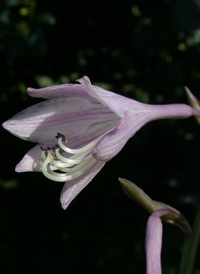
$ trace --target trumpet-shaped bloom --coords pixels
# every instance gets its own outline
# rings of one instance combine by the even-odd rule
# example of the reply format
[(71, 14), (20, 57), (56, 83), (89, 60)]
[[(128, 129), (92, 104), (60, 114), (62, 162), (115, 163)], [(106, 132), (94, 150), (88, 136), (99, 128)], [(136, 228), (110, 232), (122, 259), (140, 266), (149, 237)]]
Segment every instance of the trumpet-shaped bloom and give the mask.
[(77, 195), (92, 179), (104, 165), (107, 161), (114, 157), (123, 147), (128, 140), (144, 125), (148, 122), (156, 119), (173, 118), (186, 118), (192, 115), (200, 117), (199, 111), (185, 104), (159, 105), (147, 105), (92, 85), (86, 76), (78, 80), (80, 84), (67, 84), (38, 89), (28, 88), (27, 92), (30, 96), (50, 99), (32, 106), (19, 113), (3, 124), (4, 128), (16, 136), (22, 139), (37, 143), (37, 145), (27, 152), (23, 158), (16, 167), (16, 172), (37, 171), (42, 171), (45, 176), (52, 180), (60, 182), (65, 182), (61, 195), (61, 203), (64, 210)]

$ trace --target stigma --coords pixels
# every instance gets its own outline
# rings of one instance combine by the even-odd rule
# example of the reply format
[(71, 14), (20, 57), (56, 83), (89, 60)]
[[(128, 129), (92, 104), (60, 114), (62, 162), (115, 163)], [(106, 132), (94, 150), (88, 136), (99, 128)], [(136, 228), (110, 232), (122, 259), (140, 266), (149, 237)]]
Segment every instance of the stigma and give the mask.
[[(93, 158), (92, 154), (95, 147), (99, 141), (103, 138), (104, 134), (92, 141), (88, 144), (80, 148), (76, 149), (72, 149), (66, 146), (67, 140), (63, 134), (57, 133), (56, 137), (58, 140), (56, 145), (49, 147), (45, 148), (41, 147), (42, 151), (42, 157), (44, 161), (42, 165), (42, 172), (44, 176), (51, 180), (59, 182), (64, 182), (72, 180), (77, 178), (83, 174), (93, 166), (97, 161), (97, 160)], [(66, 155), (70, 155), (67, 158)]]

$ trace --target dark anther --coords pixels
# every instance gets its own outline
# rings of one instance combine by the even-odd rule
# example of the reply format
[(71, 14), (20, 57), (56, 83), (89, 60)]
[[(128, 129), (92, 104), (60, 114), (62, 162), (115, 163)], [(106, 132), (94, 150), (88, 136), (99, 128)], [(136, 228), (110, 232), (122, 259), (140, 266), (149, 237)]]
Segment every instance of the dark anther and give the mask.
[(56, 149), (59, 149), (60, 154), (63, 156), (65, 155), (65, 151), (61, 148), (60, 147), (57, 143), (54, 147), (54, 153)]
[(48, 152), (48, 148), (41, 147), (39, 148), (43, 151), (45, 151), (45, 155), (47, 158)]
[(57, 135), (55, 136), (57, 139), (62, 138), (63, 143), (66, 139), (65, 136), (66, 135), (60, 134), (62, 133), (57, 133)]
[(40, 147), (41, 150), (44, 151), (45, 151), (45, 154), (47, 157), (48, 153), (49, 150), (56, 152), (55, 151), (56, 148), (53, 146), (49, 146), (45, 148), (44, 147)]
[(60, 147), (59, 146), (57, 143), (55, 146), (48, 147), (48, 149), (53, 151), (54, 153), (56, 149)]
[(53, 150), (54, 152), (54, 146), (48, 146), (47, 149), (49, 150)]

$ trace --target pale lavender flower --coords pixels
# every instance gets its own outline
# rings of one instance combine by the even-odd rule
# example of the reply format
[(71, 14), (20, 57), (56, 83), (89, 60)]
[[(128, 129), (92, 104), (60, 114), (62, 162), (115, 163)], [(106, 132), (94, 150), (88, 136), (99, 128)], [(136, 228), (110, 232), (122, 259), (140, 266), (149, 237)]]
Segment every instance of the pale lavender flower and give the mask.
[(96, 86), (91, 85), (89, 78), (86, 76), (78, 80), (80, 84), (67, 84), (38, 89), (28, 88), (28, 94), (33, 97), (37, 97), (51, 99), (32, 106), (24, 110), (4, 123), (3, 127), (18, 137), (38, 144), (28, 152), (25, 155), (16, 167), (16, 172), (37, 171), (42, 171), (45, 176), (52, 180), (60, 182), (66, 182), (61, 193), (61, 203), (64, 210), (77, 195), (92, 179), (104, 165), (107, 161), (114, 157), (123, 147), (128, 140), (144, 125), (148, 122), (156, 119), (173, 118), (187, 118), (193, 115), (200, 117), (200, 111), (184, 104), (160, 105), (147, 105), (119, 95)]

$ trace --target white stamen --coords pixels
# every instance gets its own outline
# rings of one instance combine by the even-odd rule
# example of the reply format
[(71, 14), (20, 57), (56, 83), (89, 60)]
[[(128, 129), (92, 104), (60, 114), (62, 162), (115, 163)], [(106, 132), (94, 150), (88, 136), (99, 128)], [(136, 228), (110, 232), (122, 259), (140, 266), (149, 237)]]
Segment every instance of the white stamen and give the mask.
[[(43, 173), (48, 179), (59, 182), (64, 182), (72, 180), (80, 176), (88, 170), (97, 160), (93, 158), (92, 160), (87, 163), (84, 167), (77, 172), (73, 174), (65, 173), (57, 173), (51, 170), (49, 165), (45, 165), (46, 170), (45, 168), (44, 170), (42, 166), (42, 171)], [(51, 158), (52, 159), (49, 155), (47, 158)]]
[[(75, 149), (71, 149), (67, 147), (63, 144), (63, 137), (59, 137), (58, 142), (59, 147), (57, 148), (47, 149), (42, 151), (42, 157), (44, 161), (42, 165), (42, 172), (48, 179), (59, 182), (64, 182), (72, 180), (82, 175), (95, 164), (97, 160), (93, 158), (92, 153), (95, 147), (100, 140), (113, 129), (112, 129), (107, 132), (81, 148)], [(67, 157), (61, 154), (61, 151), (68, 153), (73, 155), (67, 158)], [(53, 167), (54, 167), (56, 171), (52, 171)], [(47, 153), (48, 150), (48, 155)]]
[[(59, 182), (63, 182), (67, 181), (72, 180), (80, 176), (84, 173), (97, 161), (93, 158), (91, 153), (98, 142), (99, 138), (96, 139), (89, 144), (79, 149), (70, 149), (65, 146), (62, 142), (62, 138), (59, 138), (58, 143), (60, 147), (56, 149), (54, 153), (55, 155), (58, 159), (54, 159), (52, 155), (53, 150), (50, 150), (46, 156), (47, 151), (43, 150), (42, 153), (42, 157), (44, 160), (42, 167), (42, 171), (43, 173), (48, 179)], [(68, 158), (67, 158), (60, 154), (60, 148), (66, 152), (73, 154), (75, 154)], [(51, 165), (52, 166), (56, 167), (57, 171), (58, 170), (62, 172), (56, 172), (51, 169)]]
[(87, 163), (93, 159), (95, 159), (91, 156), (93, 155), (89, 155), (87, 158), (87, 162), (85, 161), (80, 163), (80, 164), (70, 168), (60, 168), (60, 170), (64, 172), (68, 172), (68, 175), (74, 174), (75, 173), (81, 169), (86, 165), (87, 165)]
[[(64, 157), (65, 159), (65, 160), (66, 162), (59, 161), (62, 159), (58, 160), (53, 160), (52, 164), (58, 168), (60, 169), (60, 170), (65, 168), (65, 169), (74, 165), (76, 164), (72, 162), (71, 163), (67, 161), (66, 160), (69, 160), (73, 157), (70, 157), (70, 159), (68, 159)], [(82, 163), (84, 163), (93, 158), (91, 154), (86, 157), (82, 159), (80, 157), (80, 160), (77, 160), (77, 164)]]
[(57, 148), (59, 149), (56, 149), (55, 153), (58, 158), (65, 163), (67, 163), (71, 165), (78, 164), (81, 162), (81, 159), (73, 159), (67, 158), (61, 155), (59, 151), (61, 149)]
[(56, 176), (51, 174), (48, 172), (48, 168), (49, 164), (53, 161), (53, 157), (52, 155), (48, 155), (43, 163), (42, 167), (42, 171), (45, 176), (49, 179), (55, 181), (63, 182), (66, 180), (57, 180), (57, 177)]
[(66, 152), (70, 153), (71, 154), (78, 154), (91, 150), (93, 150), (97, 143), (107, 134), (111, 131), (114, 129), (112, 129), (107, 132), (103, 134), (88, 144), (81, 148), (77, 149), (71, 149), (65, 146), (62, 141), (62, 137), (61, 136), (58, 140), (58, 143), (60, 147), (61, 148)]

